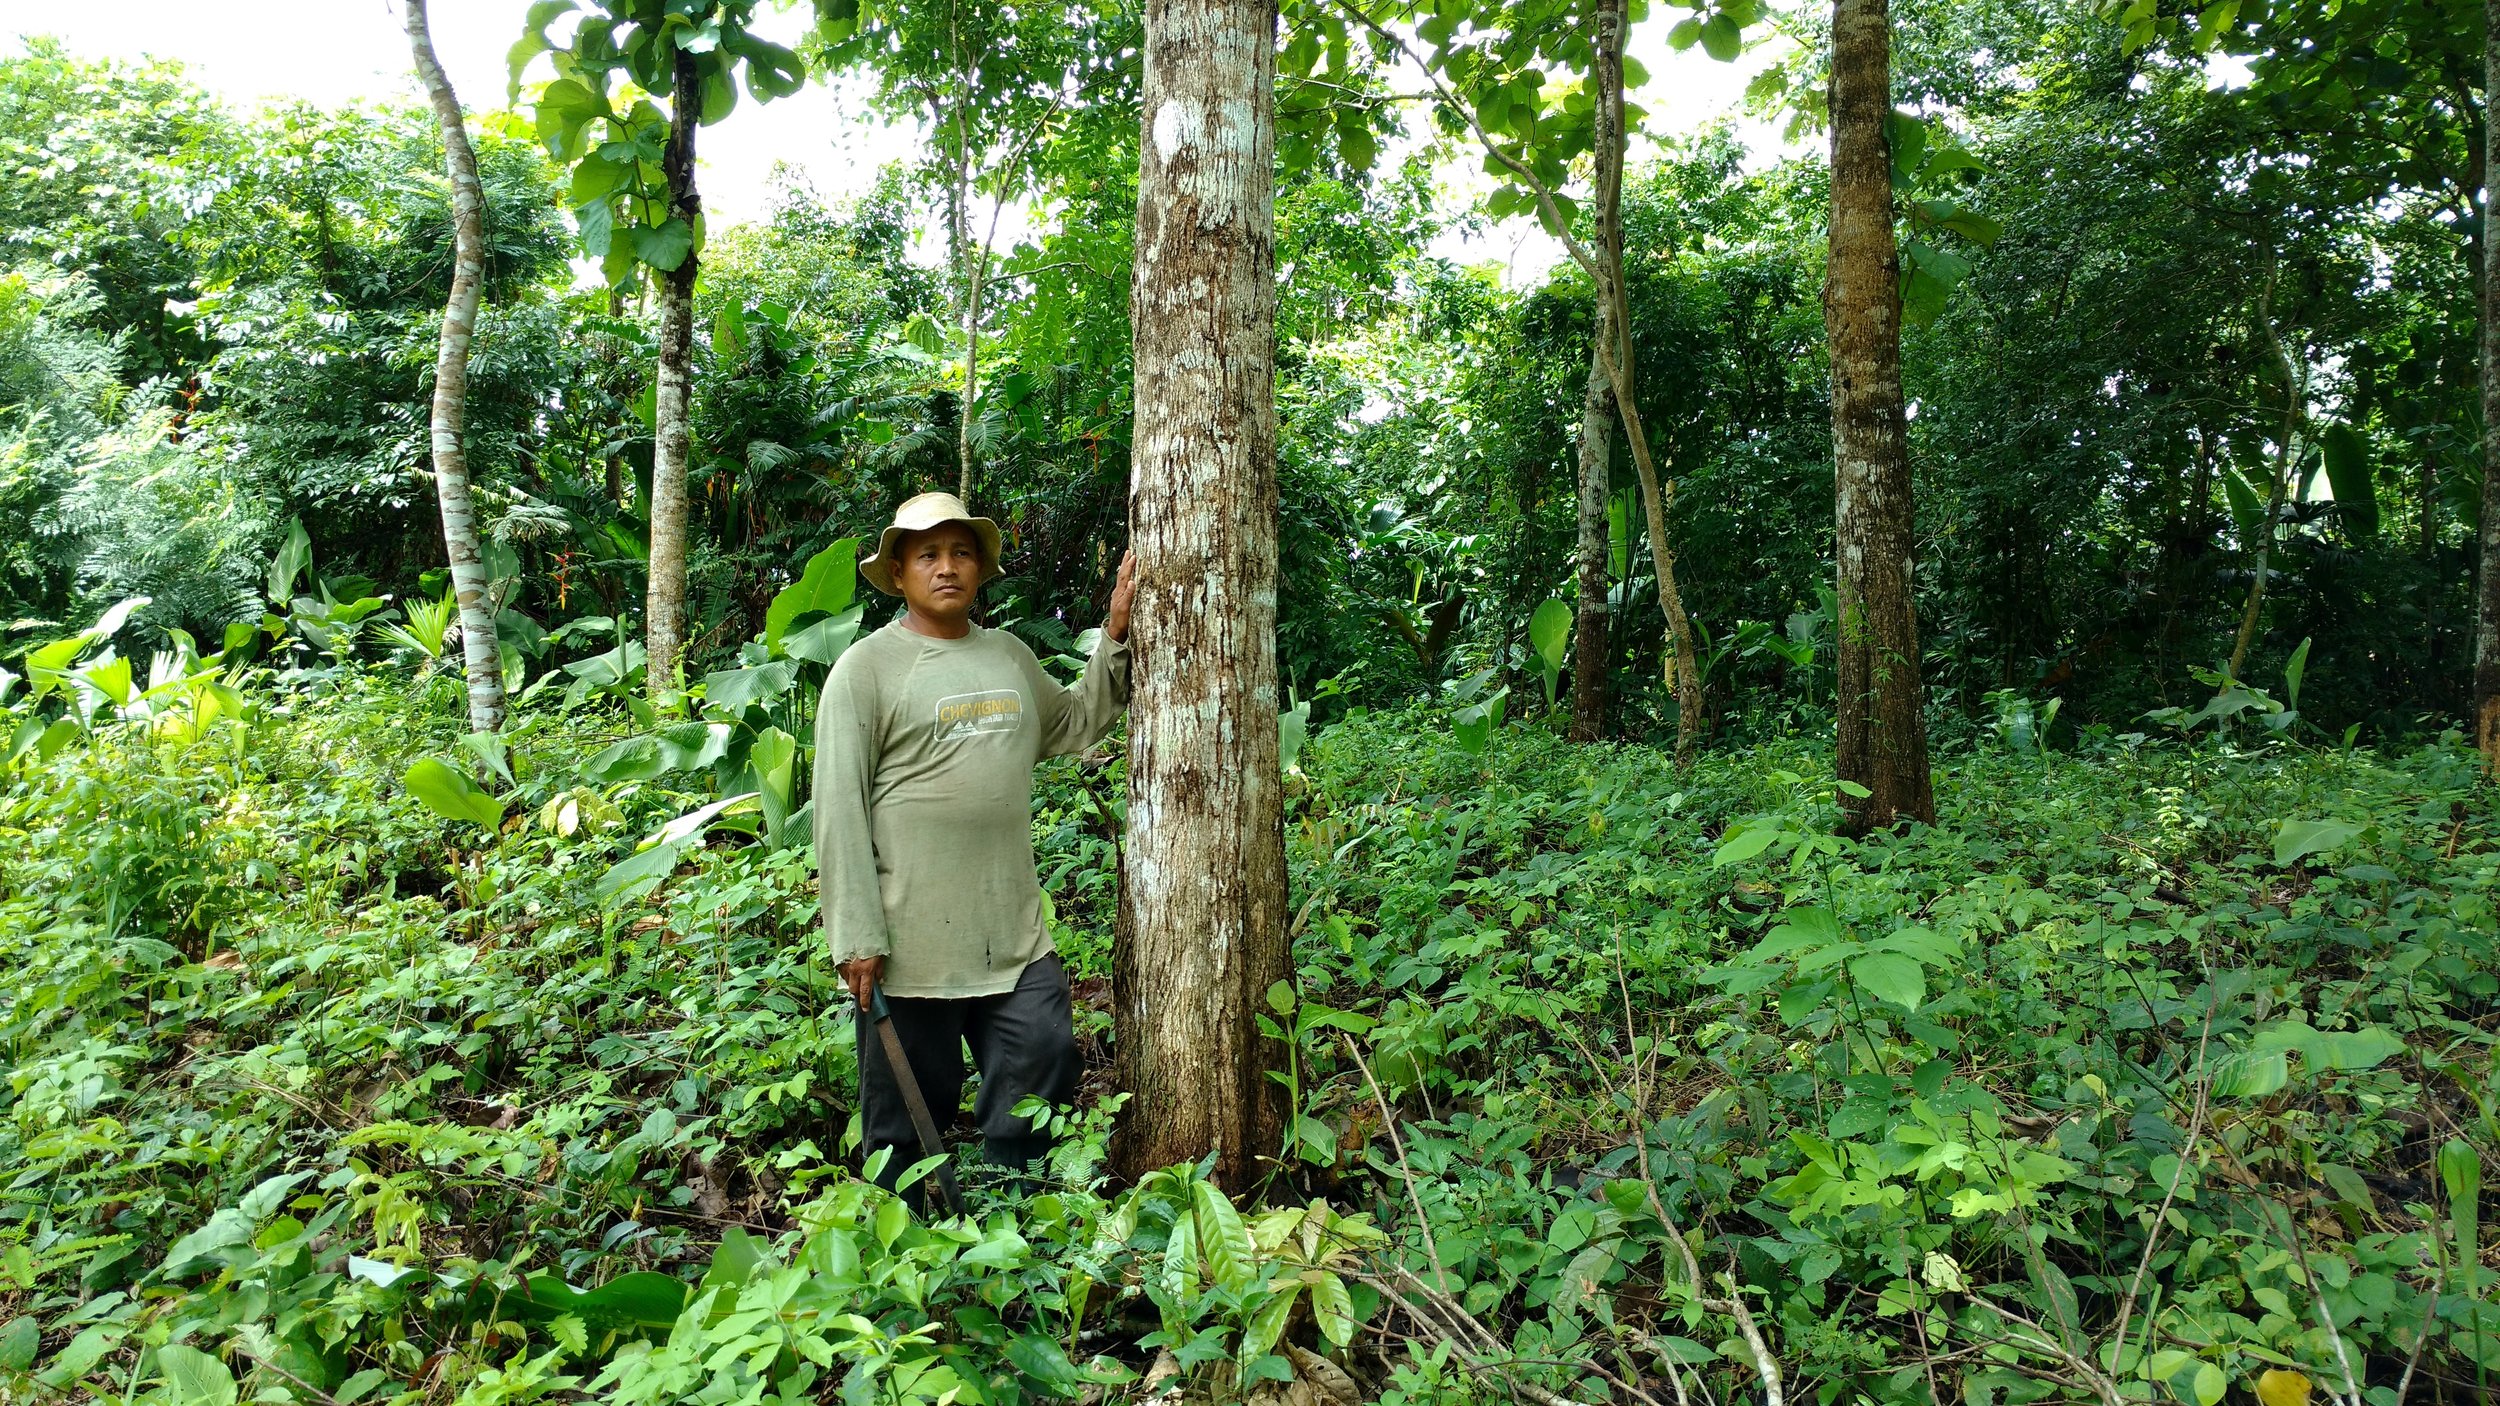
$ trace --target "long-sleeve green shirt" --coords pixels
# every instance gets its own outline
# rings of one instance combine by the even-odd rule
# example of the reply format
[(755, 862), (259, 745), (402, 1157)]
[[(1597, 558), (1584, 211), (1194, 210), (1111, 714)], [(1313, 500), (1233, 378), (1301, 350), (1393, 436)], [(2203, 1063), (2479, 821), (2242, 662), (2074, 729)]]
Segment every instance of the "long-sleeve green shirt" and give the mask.
[(911, 631), (899, 619), (848, 648), (826, 682), (815, 726), (814, 837), (826, 929), (835, 961), (885, 955), (884, 989), (897, 997), (966, 997), (1007, 993), (1027, 964), (1051, 950), (1032, 853), (1031, 773), (1039, 759), (1078, 751), (1106, 734), (1127, 702), (1129, 650), (1103, 635), (1077, 685), (1065, 688), (1045, 674), (1029, 647), (1010, 633), (975, 626), (963, 639), (934, 638)]

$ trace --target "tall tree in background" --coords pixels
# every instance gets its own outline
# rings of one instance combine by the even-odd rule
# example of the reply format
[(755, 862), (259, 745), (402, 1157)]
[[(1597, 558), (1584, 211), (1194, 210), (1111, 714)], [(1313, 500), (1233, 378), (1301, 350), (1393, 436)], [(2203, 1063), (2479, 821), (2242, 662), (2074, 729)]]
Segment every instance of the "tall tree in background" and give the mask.
[[(1628, 345), (1629, 338), (1617, 335), (1617, 299), (1605, 295), (1601, 284), (1594, 308), (1590, 368), (1585, 390), (1577, 466), (1576, 561), (1577, 602), (1574, 635), (1574, 678), (1571, 738), (1582, 743), (1598, 740), (1605, 732), (1610, 537), (1608, 511), (1611, 488), (1610, 444), (1617, 407), (1609, 367), (1609, 349)], [(1622, 23), (1617, 0), (1595, 0), (1593, 67), (1599, 71), (1592, 111), (1596, 253), (1602, 262), (1621, 269), (1621, 193), (1623, 133), (1620, 119)]]
[[(1623, 53), (1630, 12), (1623, 0), (1510, 0), (1481, 7), (1435, 5), (1413, 30), (1431, 52), (1425, 54), (1352, 0), (1326, 0), (1370, 32), (1383, 52), (1399, 54), (1423, 72), (1452, 131), (1471, 132), (1488, 155), (1488, 168), (1508, 182), (1486, 202), (1495, 217), (1533, 208), (1590, 280), (1613, 333), (1593, 336), (1594, 358), (1606, 379), (1641, 487), (1644, 518), (1668, 646), (1662, 653), (1678, 703), (1677, 766), (1690, 766), (1704, 722), (1696, 640), (1677, 583), (1665, 524), (1675, 485), (1661, 478), (1639, 410), (1623, 274), (1618, 200), (1632, 111), (1625, 102), (1629, 79)], [(1760, 16), (1753, 0), (1693, 0), (1700, 13), (1679, 24), (1670, 39), (1680, 49), (1698, 41), (1712, 57), (1726, 62), (1740, 51), (1743, 24)], [(1583, 151), (1591, 153), (1598, 192), (1597, 229), (1585, 240), (1575, 232), (1577, 205), (1563, 191), (1572, 161)], [(1581, 91), (1547, 93), (1546, 71), (1556, 66), (1585, 73)], [(1575, 671), (1575, 733), (1581, 678)]]
[[(646, 607), (647, 691), (656, 702), (675, 686), (684, 642), (686, 563), (687, 472), (692, 448), (691, 422), (694, 291), (700, 255), (692, 238), (670, 267), (657, 266), (659, 335), (653, 414), (654, 436), (648, 530), (648, 573)], [(667, 137), (661, 159), (666, 196), (667, 226), (700, 231), (701, 211), (694, 167), (700, 84), (693, 55), (680, 46), (670, 57), (671, 103)]]
[[(697, 127), (717, 122), (735, 109), (740, 71), (758, 102), (786, 96), (802, 85), (806, 70), (796, 54), (748, 29), (760, 0), (674, 0), (664, 8), (642, 0), (537, 0), (510, 57), (514, 86), (535, 55), (551, 53), (557, 76), (542, 88), (535, 105), (536, 128), (550, 155), (570, 172), (570, 195), (585, 252), (598, 259), (611, 288), (629, 289), (656, 278), (659, 330), (653, 416), (653, 472), (647, 507), (646, 687), (656, 700), (674, 687), (684, 641), (687, 467), (691, 454), (691, 375), (694, 295), (703, 225), (694, 167)], [(584, 16), (563, 45), (548, 37), (555, 19), (578, 8)], [(666, 113), (634, 90), (668, 97)]]
[[(2479, 292), (2480, 330), (2479, 354), (2483, 419), (2482, 485), (2477, 536), (2478, 582), (2476, 635), (2471, 699), (2476, 743), (2491, 771), (2500, 774), (2500, 239), (2489, 238), (2487, 230), (2481, 246), (2482, 264)], [(2500, 0), (2485, 0), (2486, 95), (2500, 94)], [(2484, 136), (2477, 149), (2486, 154), (2500, 149), (2500, 102), (2484, 102)]]
[(1114, 979), (1116, 1048), (1129, 1105), (1118, 1158), (1132, 1173), (1219, 1153), (1216, 1173), (1228, 1187), (1244, 1187), (1278, 1132), (1269, 1054), (1255, 1024), (1267, 990), (1289, 977), (1276, 673), (1277, 511), (1274, 315), (1275, 0), (1150, 0), (1145, 9), (1143, 124), (1133, 287), (1135, 337), (1132, 538), (1139, 563), (1123, 921)]
[[(1009, 202), (1043, 182), (1052, 136), (1065, 118), (1094, 116), (1134, 91), (1133, 21), (1102, 0), (1004, 7), (971, 0), (890, 0), (882, 5), (826, 4), (810, 55), (822, 70), (868, 68), (878, 81), (878, 104), (890, 117), (925, 120), (929, 135), (922, 176), (942, 197), (963, 377), (955, 431), (959, 497), (970, 504), (980, 439), (983, 336), (1001, 220)], [(976, 200), (987, 199), (986, 218), (975, 214)]]
[[(1578, 447), (1575, 566), (1577, 597), (1572, 647), (1574, 668), (1570, 737), (1576, 742), (1594, 742), (1605, 736), (1610, 541), (1609, 504), (1611, 493), (1610, 441), (1615, 417), (1612, 389), (1602, 360), (1593, 349), (1584, 394), (1580, 443)], [(1596, 304), (1594, 339), (1602, 343), (1612, 336), (1612, 303), (1600, 299)]]
[(469, 354), (479, 308), (485, 257), (484, 196), (460, 104), (435, 54), (429, 30), (426, 0), (406, 0), (405, 23), (416, 71), (440, 125), (451, 193), (454, 233), (453, 277), (441, 324), (430, 420), (432, 466), (446, 553), (459, 613), (471, 729), (482, 733), (499, 730), (505, 711), (505, 694), (494, 607), (471, 498), (463, 440)]
[(1888, 0), (1834, 0), (1830, 88), (1831, 174), (1829, 250), (1825, 305), (1831, 359), (1836, 487), (1838, 777), (1864, 793), (1843, 795), (1848, 827), (1860, 832), (1910, 819), (1933, 822), (1934, 806), (1924, 727), (1921, 659), (1912, 594), (1913, 510), (1900, 356), (1901, 292), (1893, 206)]

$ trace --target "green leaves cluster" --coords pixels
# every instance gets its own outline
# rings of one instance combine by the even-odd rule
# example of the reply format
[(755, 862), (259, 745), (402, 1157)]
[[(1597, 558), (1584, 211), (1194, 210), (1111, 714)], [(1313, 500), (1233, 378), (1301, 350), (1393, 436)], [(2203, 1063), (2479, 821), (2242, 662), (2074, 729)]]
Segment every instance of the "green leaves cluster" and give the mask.
[[(599, 260), (610, 286), (627, 287), (643, 269), (672, 273), (701, 246), (703, 231), (678, 213), (668, 174), (671, 115), (657, 101), (675, 100), (678, 64), (690, 61), (700, 124), (715, 124), (736, 108), (742, 71), (747, 91), (759, 102), (790, 95), (805, 83), (806, 69), (798, 54), (751, 31), (758, 0), (708, 0), (695, 4), (650, 0), (536, 0), (509, 58), (514, 94), (530, 64), (541, 54), (550, 55), (556, 76), (540, 88), (533, 105), (535, 132), (551, 157), (570, 172), (567, 193), (585, 253)], [(550, 25), (577, 10), (583, 16), (562, 45), (549, 36)]]

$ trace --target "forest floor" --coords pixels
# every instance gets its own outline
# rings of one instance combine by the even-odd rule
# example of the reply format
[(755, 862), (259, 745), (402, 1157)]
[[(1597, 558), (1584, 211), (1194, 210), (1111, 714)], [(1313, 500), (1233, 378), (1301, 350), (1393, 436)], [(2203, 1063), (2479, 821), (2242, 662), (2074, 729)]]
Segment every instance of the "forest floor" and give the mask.
[[(1790, 1401), (1887, 1401), (2473, 1399), (2500, 1359), (2480, 1217), (2483, 1159), (2499, 1154), (2500, 818), (2454, 740), (2392, 755), (2248, 736), (2145, 741), (2090, 733), (2078, 753), (1951, 747), (1938, 760), (1939, 826), (1853, 844), (1835, 837), (1828, 752), (1803, 737), (1710, 754), (1683, 776), (1647, 747), (1572, 747), (1528, 723), (1468, 752), (1427, 712), (1358, 717), (1311, 738), (1288, 785), (1297, 983), (1270, 995), (1291, 1118), (1266, 1185), (1236, 1201), (1183, 1168), (1125, 1187), (1101, 1173), (1111, 1102), (1097, 1077), (1038, 1193), (969, 1178), (974, 1220), (930, 1227), (857, 1177), (846, 1159), (854, 1038), (818, 936), (810, 855), (719, 826), (654, 888), (602, 886), (637, 838), (704, 796), (693, 777), (592, 785), (580, 770), (620, 725), (597, 711), (527, 711), (510, 730), (499, 828), (444, 821), (403, 790), (412, 761), (465, 756), (443, 691), (363, 677), (322, 692), (278, 693), (189, 746), (117, 723), (0, 779), (0, 1400), (299, 1401), (1016, 1401), (1167, 1394), (1283, 1403), (1756, 1400), (1772, 1373)], [(1117, 763), (1045, 769), (1036, 848), (1099, 1070), (1116, 876)]]

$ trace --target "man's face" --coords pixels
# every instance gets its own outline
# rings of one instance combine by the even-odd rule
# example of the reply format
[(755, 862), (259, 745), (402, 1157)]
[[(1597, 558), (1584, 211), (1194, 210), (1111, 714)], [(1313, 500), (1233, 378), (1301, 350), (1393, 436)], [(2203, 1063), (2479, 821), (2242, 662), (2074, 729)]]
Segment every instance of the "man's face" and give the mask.
[(977, 538), (968, 525), (948, 523), (898, 538), (891, 576), (913, 612), (932, 622), (951, 623), (967, 617), (985, 568)]

